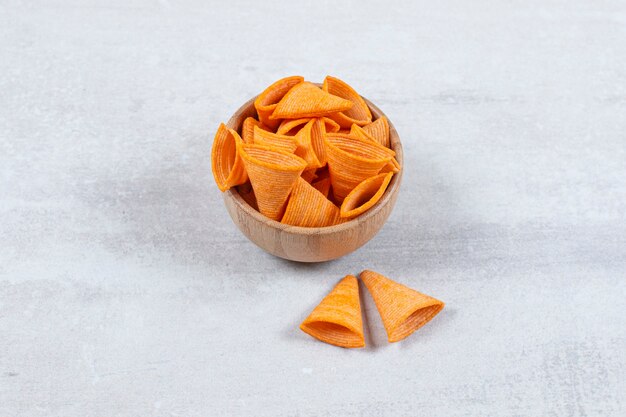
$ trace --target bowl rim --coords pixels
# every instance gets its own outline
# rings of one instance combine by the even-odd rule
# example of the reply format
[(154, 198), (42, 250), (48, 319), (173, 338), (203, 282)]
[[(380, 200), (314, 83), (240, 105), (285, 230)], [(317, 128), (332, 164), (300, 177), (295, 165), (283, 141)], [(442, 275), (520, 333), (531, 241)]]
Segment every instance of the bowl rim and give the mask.
[[(381, 110), (365, 97), (361, 96), (377, 119), (383, 116), (387, 117), (389, 128), (390, 141), (391, 149), (396, 152), (396, 159), (399, 163), (401, 167), (400, 171), (394, 175), (387, 189), (381, 198), (377, 203), (364, 213), (346, 222), (332, 226), (318, 227), (307, 227), (288, 225), (269, 218), (265, 216), (250, 206), (243, 198), (234, 187), (224, 192), (224, 198), (229, 198), (242, 210), (248, 215), (272, 228), (286, 232), (303, 235), (320, 235), (331, 234), (351, 229), (374, 216), (386, 205), (390, 202), (394, 195), (399, 189), (404, 168), (403, 148), (398, 134), (392, 122)], [(238, 131), (242, 127), (236, 123), (242, 114), (250, 113), (250, 108), (254, 106), (254, 102), (258, 96), (258, 94), (246, 102), (236, 111), (226, 124), (229, 127)]]

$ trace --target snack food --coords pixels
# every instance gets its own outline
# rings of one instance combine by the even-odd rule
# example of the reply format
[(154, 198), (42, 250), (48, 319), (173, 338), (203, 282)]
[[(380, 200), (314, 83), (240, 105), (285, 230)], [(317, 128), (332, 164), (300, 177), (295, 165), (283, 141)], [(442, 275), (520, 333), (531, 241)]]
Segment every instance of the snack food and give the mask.
[(384, 115), (375, 121), (367, 125), (363, 126), (363, 130), (376, 140), (379, 143), (384, 146), (388, 147), (390, 146), (389, 139), (389, 125), (386, 117)]
[(338, 203), (341, 203), (351, 190), (364, 180), (377, 175), (380, 171), (391, 159), (395, 154), (392, 150), (383, 147), (373, 142), (368, 141), (346, 134), (327, 134), (325, 138), (326, 152), (333, 193)]
[(360, 273), (360, 278), (365, 284), (375, 302), (387, 333), (389, 342), (397, 342), (407, 337), (429, 321), (445, 307), (443, 302), (409, 288), (373, 271), (366, 270)]
[(346, 348), (358, 348), (366, 346), (365, 344), (357, 278), (347, 274), (300, 325), (300, 329), (306, 333), (326, 343)]
[(289, 153), (294, 153), (298, 146), (294, 137), (277, 134), (272, 132), (263, 130), (259, 126), (255, 126), (253, 130), (253, 139), (251, 143), (278, 148)]
[(349, 128), (354, 124), (361, 125), (365, 125), (371, 122), (372, 116), (368, 106), (358, 93), (350, 86), (340, 79), (330, 76), (326, 76), (322, 88), (323, 90), (339, 97), (345, 98), (353, 103), (352, 107), (344, 111), (328, 116), (335, 121), (343, 128)]
[(254, 127), (258, 127), (265, 131), (270, 131), (270, 129), (264, 125), (259, 121), (252, 117), (247, 117), (244, 121), (242, 127), (242, 131), (241, 136), (244, 143), (252, 144), (254, 141)]
[(320, 227), (331, 226), (346, 221), (340, 217), (340, 209), (327, 199), (325, 195), (323, 194), (301, 177), (296, 183), (293, 188), (283, 216), (281, 222), (290, 225), (305, 227)]
[[(375, 205), (386, 191), (378, 175), (390, 173), (386, 185), (401, 168), (389, 143), (389, 124), (384, 116), (374, 120), (365, 100), (349, 85), (336, 77), (326, 76), (322, 87), (306, 81), (300, 76), (291, 76), (277, 81), (264, 90), (254, 101), (256, 116), (246, 117), (238, 132), (221, 124), (215, 136), (212, 148), (212, 170), (219, 189), (224, 192), (234, 186), (248, 204), (273, 220), (280, 222), (299, 175), (335, 207), (341, 206), (344, 200), (359, 184), (364, 183), (358, 190), (358, 196), (369, 195), (369, 201), (347, 202), (342, 221), (357, 217)], [(278, 151), (296, 156), (297, 166), (304, 162), (304, 169), (293, 169), (270, 163)], [(316, 223), (306, 219), (298, 220), (291, 217), (282, 223), (296, 225)], [(371, 191), (373, 182), (379, 186), (380, 193)], [(246, 153), (250, 158), (241, 158)], [(328, 225), (338, 223), (327, 221)], [(328, 208), (328, 203), (321, 206)]]
[(363, 213), (375, 204), (383, 195), (393, 175), (392, 171), (387, 173), (382, 173), (364, 180), (353, 189), (344, 200), (340, 209), (340, 214), (342, 218), (353, 218)]
[(291, 88), (280, 101), (270, 117), (271, 120), (282, 119), (295, 119), (307, 117), (320, 117), (343, 111), (349, 109), (353, 106), (352, 102), (333, 95), (326, 92), (309, 82), (302, 82)]
[(222, 123), (219, 127), (214, 140), (212, 148), (212, 171), (218, 187), (221, 191), (225, 191), (234, 186), (242, 184), (246, 182), (248, 177), (239, 153), (239, 147), (243, 141), (237, 132), (228, 128)]
[(300, 76), (291, 76), (278, 80), (262, 92), (255, 100), (254, 105), (257, 111), (259, 121), (271, 128), (275, 128), (279, 125), (280, 121), (274, 119), (270, 119), (271, 114), (273, 113), (278, 103), (291, 88), (296, 85), (303, 82), (304, 78)]
[(294, 185), (300, 177), (300, 175), (306, 166), (306, 162), (294, 154), (280, 150), (276, 148), (259, 145), (251, 145), (245, 144), (239, 146), (240, 153), (249, 176), (256, 198), (257, 204), (261, 213), (270, 218), (279, 221), (282, 217), (286, 201)]

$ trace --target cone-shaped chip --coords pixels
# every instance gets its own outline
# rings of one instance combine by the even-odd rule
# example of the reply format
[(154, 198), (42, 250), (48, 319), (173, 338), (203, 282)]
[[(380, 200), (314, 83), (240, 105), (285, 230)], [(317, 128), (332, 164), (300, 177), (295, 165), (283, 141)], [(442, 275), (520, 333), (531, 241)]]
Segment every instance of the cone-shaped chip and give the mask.
[(301, 330), (314, 337), (326, 343), (346, 348), (359, 348), (365, 346), (363, 327), (357, 279), (351, 275), (346, 275), (337, 285), (321, 302), (305, 320), (300, 326)]
[(395, 154), (392, 150), (372, 141), (361, 139), (350, 135), (336, 133), (338, 134), (327, 134), (325, 138), (326, 154), (334, 196), (338, 203), (342, 202), (352, 189), (364, 180), (378, 174), (383, 167), (392, 159)]
[(352, 101), (354, 104), (350, 109), (330, 115), (328, 116), (335, 121), (343, 128), (350, 128), (353, 124), (362, 125), (370, 123), (372, 119), (371, 113), (366, 103), (362, 98), (350, 85), (339, 79), (331, 76), (327, 76), (324, 81), (322, 89), (336, 96)]
[[(381, 145), (378, 139), (375, 138), (371, 135), (363, 128), (355, 124), (353, 124), (350, 131), (351, 136), (375, 143), (384, 147), (382, 148), (388, 149), (389, 153), (394, 154), (395, 156), (395, 152), (386, 146)], [(396, 173), (400, 171), (401, 167), (395, 157), (381, 169), (380, 173), (387, 172), (391, 172)]]
[(280, 120), (269, 119), (272, 113), (273, 113), (278, 103), (292, 87), (304, 81), (304, 78), (300, 76), (291, 76), (278, 80), (266, 89), (256, 98), (254, 103), (260, 122), (269, 127), (275, 129), (280, 124)]
[(219, 127), (214, 139), (212, 147), (212, 171), (218, 187), (221, 191), (225, 191), (234, 186), (245, 183), (248, 179), (244, 165), (239, 153), (239, 145), (244, 143), (236, 131), (228, 128), (222, 123)]
[(387, 118), (384, 115), (375, 121), (367, 125), (363, 126), (363, 129), (370, 135), (379, 143), (386, 147), (390, 147), (389, 130), (389, 126)]
[(298, 146), (296, 142), (294, 137), (290, 136), (281, 135), (268, 131), (264, 130), (258, 126), (255, 126), (253, 130), (253, 143), (257, 145), (269, 146), (274, 147), (280, 149), (289, 153), (294, 153)]
[(407, 337), (419, 328), (428, 322), (443, 309), (444, 303), (427, 295), (418, 292), (409, 288), (373, 271), (365, 270), (360, 275), (375, 302), (388, 335), (389, 342), (397, 342)]
[(242, 132), (241, 136), (244, 143), (250, 144), (254, 143), (254, 127), (257, 126), (265, 131), (269, 131), (269, 128), (254, 118), (252, 117), (247, 117), (244, 121), (242, 127)]
[(351, 101), (329, 94), (313, 84), (308, 82), (303, 82), (290, 89), (280, 101), (276, 107), (270, 118), (274, 120), (279, 119), (296, 119), (308, 117), (318, 117), (350, 109), (354, 105)]
[(251, 182), (260, 212), (269, 218), (280, 221), (284, 210), (285, 204), (292, 189), (306, 165), (305, 161), (293, 154), (268, 146), (242, 144), (240, 152)]
[(340, 214), (342, 218), (353, 218), (361, 214), (370, 209), (373, 205), (377, 203), (383, 195), (394, 173), (390, 172), (376, 175), (365, 180), (356, 186), (346, 197), (343, 202), (340, 209)]
[(316, 169), (324, 166), (320, 163), (312, 143), (312, 129), (317, 119), (312, 119), (293, 137), (297, 144), (297, 149), (295, 150), (295, 154), (303, 159), (307, 162), (307, 169)]
[(344, 221), (340, 216), (339, 208), (330, 201), (319, 191), (311, 185), (304, 178), (299, 178), (293, 188), (283, 217), (281, 222), (289, 225), (305, 227), (323, 227), (335, 225)]
[[(292, 119), (284, 119), (281, 123), (276, 132), (276, 133), (280, 134), (289, 135), (294, 135), (307, 123), (312, 119), (309, 116), (308, 118)], [(337, 123), (327, 117), (320, 117), (321, 121), (325, 124), (325, 130), (331, 132), (335, 132), (339, 131), (340, 127)]]

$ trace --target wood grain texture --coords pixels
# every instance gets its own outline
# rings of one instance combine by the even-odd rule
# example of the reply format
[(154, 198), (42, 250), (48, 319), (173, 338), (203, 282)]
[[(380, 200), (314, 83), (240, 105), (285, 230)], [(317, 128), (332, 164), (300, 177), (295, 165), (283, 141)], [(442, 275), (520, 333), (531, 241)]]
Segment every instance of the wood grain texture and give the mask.
[[(248, 205), (234, 188), (223, 193), (226, 207), (234, 223), (245, 236), (261, 248), (274, 255), (290, 260), (302, 262), (321, 262), (339, 258), (356, 250), (373, 238), (381, 229), (394, 208), (398, 195), (404, 169), (394, 175), (385, 193), (377, 203), (366, 212), (354, 219), (342, 224), (323, 228), (301, 227), (286, 225), (266, 217)], [(255, 116), (254, 97), (240, 107), (226, 124), (236, 130), (240, 130), (246, 117)], [(396, 152), (396, 158), (400, 165), (404, 168), (403, 150), (400, 138), (391, 120), (389, 120), (391, 148)], [(382, 111), (365, 98), (375, 120), (384, 115)]]

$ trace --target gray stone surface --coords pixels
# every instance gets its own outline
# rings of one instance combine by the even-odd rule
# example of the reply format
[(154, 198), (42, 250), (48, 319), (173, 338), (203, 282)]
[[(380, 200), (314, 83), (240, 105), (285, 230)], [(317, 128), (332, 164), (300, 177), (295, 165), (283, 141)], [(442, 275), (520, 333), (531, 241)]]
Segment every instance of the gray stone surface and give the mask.
[[(309, 2), (96, 1), (62, 0), (42, 2), (0, 0), (0, 416), (396, 416), (626, 416), (626, 381), (626, 3), (606, 1), (445, 2)], [(389, 114), (405, 142), (406, 160), (404, 183), (395, 212), (381, 233), (361, 250), (338, 261), (313, 265), (291, 263), (267, 255), (248, 242), (232, 225), (209, 171), (212, 132), (245, 100), (279, 77), (298, 73), (318, 82), (328, 73), (342, 77)], [(448, 302), (438, 318), (405, 341), (389, 346), (371, 298), (364, 293), (368, 348), (351, 352), (316, 342), (296, 327), (342, 275), (366, 268), (374, 269)]]

